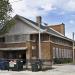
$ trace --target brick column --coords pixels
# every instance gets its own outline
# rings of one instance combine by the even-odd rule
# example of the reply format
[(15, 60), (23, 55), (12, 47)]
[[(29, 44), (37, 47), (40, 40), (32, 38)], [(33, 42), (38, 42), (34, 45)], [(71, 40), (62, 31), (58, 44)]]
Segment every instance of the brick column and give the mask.
[(26, 54), (27, 64), (27, 68), (30, 68), (32, 56), (32, 41), (27, 41), (26, 44), (27, 49)]
[(42, 56), (43, 64), (44, 64), (43, 67), (44, 69), (49, 68), (53, 67), (52, 66), (52, 55), (50, 42), (46, 41), (41, 43)]

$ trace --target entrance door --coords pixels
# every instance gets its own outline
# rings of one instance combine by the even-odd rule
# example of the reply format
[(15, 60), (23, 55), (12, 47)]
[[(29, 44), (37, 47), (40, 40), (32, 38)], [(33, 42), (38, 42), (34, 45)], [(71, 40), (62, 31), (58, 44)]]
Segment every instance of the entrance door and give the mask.
[(18, 52), (18, 59), (23, 59), (23, 62), (25, 65), (26, 61), (26, 51), (20, 51), (22, 52)]

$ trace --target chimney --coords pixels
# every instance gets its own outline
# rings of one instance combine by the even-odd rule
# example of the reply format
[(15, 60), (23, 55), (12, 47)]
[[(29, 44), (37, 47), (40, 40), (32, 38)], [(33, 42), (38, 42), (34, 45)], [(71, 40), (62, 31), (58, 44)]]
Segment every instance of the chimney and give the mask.
[(41, 24), (41, 20), (42, 20), (41, 16), (37, 16), (36, 18), (36, 22), (37, 24)]
[(52, 28), (65, 36), (65, 24), (63, 23), (61, 24), (49, 26), (51, 28)]

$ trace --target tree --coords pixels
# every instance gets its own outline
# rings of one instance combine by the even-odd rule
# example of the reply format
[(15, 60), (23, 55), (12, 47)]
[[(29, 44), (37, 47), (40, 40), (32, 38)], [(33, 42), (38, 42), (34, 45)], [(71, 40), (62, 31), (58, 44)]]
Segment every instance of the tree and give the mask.
[[(9, 0), (0, 0), (0, 34), (7, 32), (7, 30), (10, 28), (7, 28), (12, 26), (8, 26), (11, 25), (13, 24), (13, 22), (11, 19), (10, 14), (12, 12), (12, 8), (9, 2)], [(11, 23), (12, 24), (10, 24), (10, 23)]]

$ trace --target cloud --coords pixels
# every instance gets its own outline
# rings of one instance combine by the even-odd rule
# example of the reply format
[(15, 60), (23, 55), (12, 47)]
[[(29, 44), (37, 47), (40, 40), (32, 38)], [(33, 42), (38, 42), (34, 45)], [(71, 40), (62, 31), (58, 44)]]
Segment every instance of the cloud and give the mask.
[(54, 1), (51, 0), (53, 5), (58, 9), (58, 8), (66, 12), (66, 11), (71, 12), (75, 11), (75, 0), (52, 0)]
[(71, 24), (75, 24), (75, 21), (74, 20), (70, 20), (69, 23)]
[(72, 39), (72, 33), (70, 31), (66, 31), (66, 35), (65, 36), (71, 39)]
[[(50, 23), (52, 20), (52, 22), (56, 22), (57, 24), (57, 20), (59, 23), (59, 19), (61, 22), (60, 18), (57, 17), (60, 17), (64, 19), (63, 21), (66, 21), (64, 22), (68, 25), (66, 25), (66, 29), (67, 30), (71, 29), (70, 30), (70, 32), (69, 31), (67, 31), (66, 32), (66, 35), (70, 37), (72, 37), (68, 35), (70, 35), (69, 32), (70, 34), (73, 30), (74, 32), (75, 29), (71, 28), (74, 26), (75, 22), (74, 23), (75, 19), (74, 21), (75, 17), (75, 0), (10, 0), (11, 6), (12, 4), (13, 12), (14, 12), (13, 15), (15, 14), (19, 14), (20, 15), (31, 19), (35, 18), (35, 16), (39, 15), (44, 16), (42, 15), (46, 15), (47, 20), (50, 20), (51, 19)], [(50, 14), (54, 17), (53, 18), (49, 17), (49, 13)], [(68, 27), (69, 28), (67, 29), (67, 27)], [(45, 20), (46, 22), (46, 19)], [(68, 26), (71, 26), (69, 27)]]
[[(12, 4), (12, 8), (13, 8), (15, 13), (21, 14), (21, 15), (29, 17), (28, 16), (30, 17), (38, 15), (44, 15), (48, 13), (50, 11), (55, 9), (53, 8), (51, 3), (50, 0), (42, 0), (44, 1), (40, 0), (23, 0), (18, 2), (19, 1), (12, 3), (14, 1), (12, 0), (10, 3)], [(16, 0), (13, 0), (15, 1), (16, 1)]]
[(68, 5), (64, 5), (66, 6), (65, 9), (65, 10), (70, 11), (75, 11), (75, 0), (68, 0), (70, 1), (66, 4)]
[[(18, 14), (28, 17), (32, 17), (38, 15), (44, 15), (49, 13), (49, 12), (54, 10), (57, 11), (60, 9), (62, 11), (58, 13), (61, 15), (63, 15), (67, 12), (74, 12), (75, 10), (75, 0), (10, 0), (11, 3), (15, 13)], [(14, 3), (14, 1), (15, 1), (15, 2)], [(12, 4), (12, 2), (13, 2), (13, 3)]]

